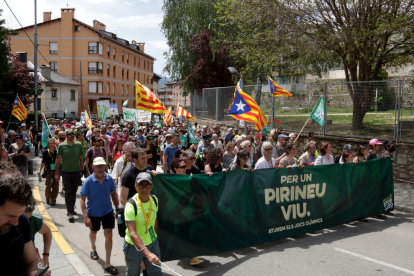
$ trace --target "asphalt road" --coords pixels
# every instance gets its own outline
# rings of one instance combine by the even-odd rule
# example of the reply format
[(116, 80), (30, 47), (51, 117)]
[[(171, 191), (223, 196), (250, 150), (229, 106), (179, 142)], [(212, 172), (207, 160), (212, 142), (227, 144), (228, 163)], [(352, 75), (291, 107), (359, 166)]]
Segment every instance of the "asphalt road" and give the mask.
[[(286, 239), (236, 251), (223, 253), (215, 256), (200, 256), (205, 262), (196, 267), (191, 267), (188, 259), (166, 262), (167, 265), (181, 275), (289, 275), (414, 275), (414, 214), (395, 212), (394, 216), (382, 221), (370, 218), (367, 223), (357, 222), (353, 224), (346, 224), (293, 238)], [(51, 207), (44, 203), (49, 215), (72, 248), (85, 263), (91, 272), (97, 275), (110, 275), (103, 270), (105, 255), (103, 230), (98, 233), (97, 242), (97, 251), (101, 259), (97, 261), (90, 260), (89, 229), (84, 225), (82, 216), (76, 217), (75, 223), (68, 223), (63, 195), (59, 193), (56, 206)], [(112, 264), (119, 269), (119, 275), (125, 275), (125, 263), (123, 251), (123, 240), (114, 228), (113, 241)], [(44, 202), (44, 181), (38, 185)], [(77, 213), (81, 214), (78, 195), (76, 206)], [(176, 275), (165, 271), (163, 275)]]

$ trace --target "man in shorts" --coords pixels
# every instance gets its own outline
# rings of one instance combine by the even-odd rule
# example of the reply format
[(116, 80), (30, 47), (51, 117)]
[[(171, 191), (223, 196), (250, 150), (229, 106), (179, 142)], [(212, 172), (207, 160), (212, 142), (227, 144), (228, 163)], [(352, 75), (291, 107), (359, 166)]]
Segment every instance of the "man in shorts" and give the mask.
[[(114, 275), (118, 273), (118, 269), (111, 265), (110, 259), (112, 248), (112, 231), (115, 226), (115, 219), (118, 215), (119, 209), (119, 201), (115, 184), (111, 176), (105, 172), (107, 164), (103, 157), (98, 157), (93, 160), (94, 172), (85, 181), (80, 192), (81, 197), (80, 202), (81, 207), (84, 218), (85, 225), (90, 228), (90, 232), (89, 236), (91, 241), (92, 249), (90, 256), (92, 260), (98, 260), (99, 257), (96, 251), (96, 237), (97, 233), (100, 229), (101, 225), (104, 230), (106, 255), (105, 264), (105, 271)], [(116, 209), (115, 218), (114, 216), (111, 199)], [(87, 206), (85, 202), (87, 197), (88, 199)]]

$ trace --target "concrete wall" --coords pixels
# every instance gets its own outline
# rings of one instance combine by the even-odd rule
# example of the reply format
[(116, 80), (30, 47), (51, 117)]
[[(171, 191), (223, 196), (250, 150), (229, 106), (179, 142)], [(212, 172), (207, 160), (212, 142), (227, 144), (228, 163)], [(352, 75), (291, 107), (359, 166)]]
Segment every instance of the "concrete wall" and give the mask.
[[(414, 183), (414, 171), (411, 166), (414, 162), (414, 143), (398, 143), (394, 144), (397, 148), (394, 154), (394, 170), (397, 180), (402, 180)], [(345, 144), (351, 144), (354, 157), (356, 154), (357, 148), (361, 145), (368, 146), (370, 138), (352, 138), (337, 136), (325, 135), (327, 136), (315, 134), (315, 139), (318, 144), (323, 141), (327, 141), (331, 143), (333, 153), (333, 157), (341, 154)], [(213, 125), (220, 126), (221, 134), (223, 138), (226, 133), (228, 128), (239, 129), (239, 133), (244, 133), (244, 128), (237, 127), (235, 124), (224, 123), (206, 119), (201, 119), (197, 117), (196, 120), (191, 122), (193, 125), (196, 121), (200, 127), (204, 125), (208, 126), (211, 129)], [(308, 138), (308, 133), (302, 133), (296, 143), (298, 154), (297, 152), (297, 157), (303, 154), (305, 148), (305, 144)], [(378, 155), (380, 155), (384, 152), (382, 148)], [(253, 130), (254, 134), (259, 133), (255, 130)], [(288, 135), (288, 132), (283, 132)], [(385, 142), (381, 140), (380, 142)]]

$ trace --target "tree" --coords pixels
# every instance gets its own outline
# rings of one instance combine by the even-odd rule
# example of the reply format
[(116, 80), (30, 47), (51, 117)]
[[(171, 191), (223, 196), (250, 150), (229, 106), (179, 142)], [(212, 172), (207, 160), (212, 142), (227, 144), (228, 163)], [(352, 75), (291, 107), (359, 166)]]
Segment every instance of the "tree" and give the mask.
[(264, 6), (269, 2), (276, 3), (277, 9), (289, 28), (294, 33), (305, 37), (303, 46), (311, 51), (316, 50), (311, 46), (315, 46), (322, 50), (334, 52), (341, 60), (345, 73), (349, 94), (353, 101), (353, 131), (362, 130), (362, 122), (366, 112), (370, 109), (374, 91), (371, 84), (363, 81), (377, 80), (381, 69), (385, 66), (399, 66), (413, 62), (414, 46), (412, 42), (414, 21), (413, 0), (384, 0), (380, 1), (360, 0), (322, 0), (318, 1), (296, 0), (282, 0), (270, 1), (266, 0), (261, 2)]

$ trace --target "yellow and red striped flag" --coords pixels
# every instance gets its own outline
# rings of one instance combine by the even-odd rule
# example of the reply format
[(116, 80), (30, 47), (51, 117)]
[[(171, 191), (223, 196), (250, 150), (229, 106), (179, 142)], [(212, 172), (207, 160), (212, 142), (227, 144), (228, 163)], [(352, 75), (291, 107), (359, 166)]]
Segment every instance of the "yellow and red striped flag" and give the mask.
[(168, 126), (171, 124), (172, 116), (172, 110), (171, 105), (170, 107), (167, 114), (165, 114), (164, 119), (165, 124)]
[(25, 107), (19, 98), (17, 94), (14, 103), (14, 105), (12, 111), (12, 115), (14, 115), (17, 119), (21, 121), (26, 119), (27, 117), (27, 111)]
[(292, 97), (292, 94), (287, 91), (279, 86), (278, 85), (275, 81), (274, 81), (268, 76), (269, 84), (270, 88), (270, 92), (271, 96), (276, 97), (280, 96), (284, 96), (287, 97), (285, 98)]
[(88, 129), (90, 130), (92, 126), (92, 122), (87, 112), (86, 111), (85, 109), (85, 122), (86, 124)]
[(147, 111), (153, 113), (168, 113), (168, 111), (162, 103), (155, 95), (152, 91), (145, 86), (141, 85), (137, 80), (135, 80), (136, 84), (136, 109), (139, 109)]
[(254, 123), (257, 130), (260, 131), (268, 124), (267, 118), (258, 106), (256, 102), (247, 94), (242, 91), (240, 87), (240, 81), (236, 87), (233, 100), (227, 113), (238, 120), (243, 120), (249, 122)]
[(177, 105), (176, 116), (176, 118), (179, 118), (180, 116), (187, 117), (185, 118), (189, 121), (191, 121), (195, 119), (192, 115), (179, 105), (179, 102)]

